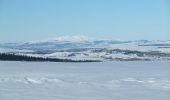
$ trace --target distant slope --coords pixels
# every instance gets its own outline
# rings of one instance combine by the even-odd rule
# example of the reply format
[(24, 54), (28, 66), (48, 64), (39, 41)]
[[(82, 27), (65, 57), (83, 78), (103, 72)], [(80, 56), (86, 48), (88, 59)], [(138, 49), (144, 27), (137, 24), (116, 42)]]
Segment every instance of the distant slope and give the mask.
[[(147, 40), (129, 41), (124, 41), (104, 40), (88, 40), (75, 37), (71, 40), (68, 40), (68, 36), (67, 38), (59, 38), (55, 40), (42, 41), (36, 42), (15, 43), (0, 43), (0, 53), (5, 53), (19, 55), (24, 55), (28, 57), (55, 59), (63, 60), (64, 59), (76, 61), (120, 61), (124, 60), (128, 61), (137, 60), (169, 60), (170, 58), (170, 40), (165, 41), (155, 40), (151, 41)], [(76, 40), (73, 39), (76, 38)]]

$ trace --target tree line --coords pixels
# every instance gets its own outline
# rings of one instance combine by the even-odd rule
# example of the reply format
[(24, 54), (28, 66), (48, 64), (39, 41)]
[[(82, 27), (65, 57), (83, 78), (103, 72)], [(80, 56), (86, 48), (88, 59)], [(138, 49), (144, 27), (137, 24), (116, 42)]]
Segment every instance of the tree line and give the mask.
[(77, 60), (65, 59), (51, 58), (36, 57), (24, 55), (19, 55), (8, 53), (0, 53), (0, 60), (3, 61), (40, 61), (44, 62), (42, 61), (56, 62), (100, 62), (97, 60)]

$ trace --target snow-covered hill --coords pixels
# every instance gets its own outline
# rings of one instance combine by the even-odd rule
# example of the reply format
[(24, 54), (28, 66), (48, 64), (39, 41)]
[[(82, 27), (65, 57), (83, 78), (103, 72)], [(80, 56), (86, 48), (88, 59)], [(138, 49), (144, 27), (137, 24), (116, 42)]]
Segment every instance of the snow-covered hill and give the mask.
[(73, 39), (70, 39), (67, 37), (63, 38), (59, 38), (52, 40), (35, 42), (15, 43), (8, 43), (0, 44), (0, 52), (11, 53), (22, 55), (34, 56), (38, 57), (59, 58), (63, 59), (84, 60), (100, 60), (104, 61), (123, 60), (165, 60), (163, 59), (169, 60), (170, 58), (170, 40), (164, 41), (157, 40), (151, 41), (146, 40), (132, 41), (124, 41), (104, 40), (89, 40), (84, 37), (79, 37), (81, 38), (75, 37), (70, 37)]

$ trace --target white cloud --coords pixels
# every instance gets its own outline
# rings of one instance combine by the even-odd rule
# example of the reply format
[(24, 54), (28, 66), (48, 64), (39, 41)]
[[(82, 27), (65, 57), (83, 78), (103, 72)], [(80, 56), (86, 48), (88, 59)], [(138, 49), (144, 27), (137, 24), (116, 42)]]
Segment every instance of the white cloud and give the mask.
[(75, 42), (84, 41), (88, 41), (90, 39), (86, 36), (80, 35), (73, 35), (71, 36), (68, 35), (64, 36), (59, 36), (54, 38), (54, 40), (61, 41), (70, 41)]

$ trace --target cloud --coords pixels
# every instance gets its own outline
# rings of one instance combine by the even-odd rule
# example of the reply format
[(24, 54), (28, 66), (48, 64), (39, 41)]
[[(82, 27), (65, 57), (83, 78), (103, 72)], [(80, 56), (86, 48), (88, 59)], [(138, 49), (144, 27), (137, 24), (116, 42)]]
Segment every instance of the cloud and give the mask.
[(90, 39), (86, 36), (80, 35), (73, 35), (69, 36), (71, 35), (67, 35), (65, 36), (60, 36), (53, 38), (54, 40), (59, 41), (70, 41), (75, 42), (84, 41), (88, 41)]

